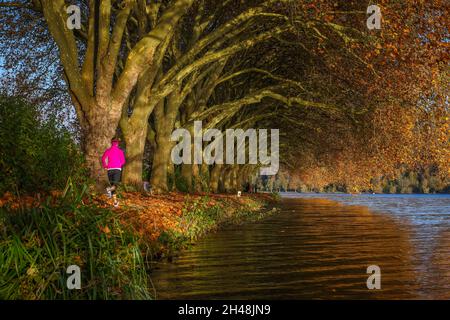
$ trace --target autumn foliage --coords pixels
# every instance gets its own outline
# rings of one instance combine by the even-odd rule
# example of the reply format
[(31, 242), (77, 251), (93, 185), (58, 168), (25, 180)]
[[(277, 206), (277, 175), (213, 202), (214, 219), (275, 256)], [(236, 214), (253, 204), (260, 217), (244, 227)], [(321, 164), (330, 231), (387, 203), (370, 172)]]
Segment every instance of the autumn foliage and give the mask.
[[(334, 84), (334, 104), (343, 104), (340, 110), (319, 116), (312, 111), (301, 115), (299, 122), (311, 118), (310, 126), (291, 132), (292, 142), (285, 145), (284, 152), (288, 170), (305, 184), (313, 185), (320, 190), (330, 184), (345, 186), (350, 193), (371, 189), (373, 179), (394, 177), (402, 167), (415, 172), (423, 172), (432, 168), (448, 185), (450, 172), (449, 85), (448, 1), (378, 1), (382, 14), (382, 25), (380, 30), (367, 31), (363, 17), (366, 5), (359, 1), (324, 1), (309, 3), (297, 1), (294, 7), (300, 14), (312, 16), (335, 32), (327, 33), (327, 29), (320, 29), (322, 39), (315, 45), (314, 53), (322, 62), (327, 73), (321, 76), (315, 71), (315, 76)], [(303, 147), (294, 147), (296, 140), (303, 140)]]
[[(151, 242), (157, 240), (161, 233), (168, 230), (183, 233), (190, 232), (189, 227), (181, 224), (183, 216), (191, 213), (199, 208), (206, 211), (212, 208), (226, 212), (225, 216), (231, 217), (237, 212), (248, 208), (251, 212), (262, 208), (261, 204), (273, 201), (273, 197), (268, 194), (247, 194), (240, 197), (233, 195), (203, 194), (185, 194), (173, 192), (161, 195), (154, 195), (138, 192), (120, 192), (120, 207), (116, 208), (112, 207), (112, 200), (103, 194), (94, 194), (83, 197), (78, 206), (94, 207), (108, 210), (112, 209), (123, 224), (133, 228), (144, 242)], [(63, 191), (54, 191), (44, 194), (15, 196), (9, 192), (5, 193), (0, 199), (0, 207), (18, 211), (34, 208), (42, 208), (46, 206), (56, 207), (60, 205), (63, 198)], [(107, 229), (101, 231), (108, 233)]]

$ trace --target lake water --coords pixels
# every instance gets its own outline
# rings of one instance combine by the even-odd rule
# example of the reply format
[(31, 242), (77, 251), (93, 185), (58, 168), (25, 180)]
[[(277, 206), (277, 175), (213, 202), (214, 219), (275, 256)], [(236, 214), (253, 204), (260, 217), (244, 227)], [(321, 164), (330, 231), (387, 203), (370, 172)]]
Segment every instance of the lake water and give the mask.
[[(151, 276), (158, 299), (450, 299), (450, 195), (355, 195), (333, 194), (305, 194), (285, 193), (280, 205), (281, 211), (260, 221), (229, 227), (203, 238), (195, 245), (184, 251), (172, 262), (159, 263)], [(381, 271), (381, 290), (371, 290), (367, 289), (367, 266), (378, 265)]]

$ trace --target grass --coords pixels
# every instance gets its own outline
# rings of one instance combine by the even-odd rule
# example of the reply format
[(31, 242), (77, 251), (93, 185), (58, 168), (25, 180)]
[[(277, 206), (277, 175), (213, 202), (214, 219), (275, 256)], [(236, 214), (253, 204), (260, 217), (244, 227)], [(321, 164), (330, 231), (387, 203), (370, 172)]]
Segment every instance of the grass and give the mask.
[[(83, 205), (82, 200), (87, 188), (79, 192), (72, 188), (66, 189), (58, 206), (50, 205), (50, 199), (39, 208), (23, 209), (16, 211), (0, 208), (0, 299), (151, 299), (149, 280), (138, 243), (138, 239), (117, 220), (112, 211), (95, 207)], [(66, 282), (69, 275), (65, 272), (70, 265), (78, 265), (81, 269), (81, 290), (68, 290)]]

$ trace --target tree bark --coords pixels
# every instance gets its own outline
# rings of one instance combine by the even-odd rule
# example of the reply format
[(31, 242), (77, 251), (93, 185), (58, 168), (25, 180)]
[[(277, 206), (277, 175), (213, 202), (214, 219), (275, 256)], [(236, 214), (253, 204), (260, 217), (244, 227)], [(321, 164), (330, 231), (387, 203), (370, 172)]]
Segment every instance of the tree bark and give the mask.
[(167, 164), (167, 176), (171, 176), (172, 180), (172, 184), (168, 186), (168, 190), (172, 192), (175, 187), (175, 170), (174, 166), (171, 162), (170, 159)]
[[(126, 152), (127, 161), (124, 172), (124, 183), (134, 185), (139, 187), (143, 187), (142, 175), (143, 177), (143, 164), (145, 145), (147, 140), (149, 112), (153, 111), (154, 105), (147, 106), (147, 108), (143, 108), (140, 104), (136, 104), (136, 107), (131, 117), (126, 116), (122, 116), (120, 124), (126, 144)], [(145, 105), (149, 105), (148, 101)]]
[(129, 132), (124, 136), (126, 144), (126, 165), (124, 169), (124, 175), (123, 179), (125, 184), (134, 185), (140, 187), (143, 185), (142, 177), (143, 173), (143, 161), (147, 130), (146, 131), (147, 125), (142, 125)]
[(219, 191), (219, 182), (222, 171), (223, 164), (216, 164), (212, 170), (211, 173), (210, 182), (210, 186), (211, 192), (216, 193), (220, 192)]
[(172, 165), (170, 157), (172, 148), (175, 143), (170, 140), (172, 132), (174, 128), (177, 112), (176, 114), (177, 109), (172, 109), (167, 113), (164, 112), (164, 101), (160, 101), (154, 109), (156, 136), (156, 147), (153, 159), (152, 172), (150, 183), (153, 191), (156, 193), (162, 193), (168, 191), (167, 175), (168, 171), (167, 170), (169, 165)]
[(167, 137), (161, 136), (156, 139), (157, 144), (154, 155), (153, 160), (152, 173), (150, 182), (152, 189), (155, 193), (163, 193), (168, 191), (167, 174), (167, 169), (170, 162), (170, 157), (172, 146), (168, 141)]
[(232, 168), (233, 167), (229, 166), (225, 168), (223, 176), (223, 185), (224, 191), (228, 193), (232, 192)]
[(86, 161), (86, 164), (90, 171), (90, 175), (95, 181), (98, 188), (103, 188), (107, 182), (107, 177), (106, 172), (103, 168), (101, 158), (105, 150), (110, 146), (112, 137), (114, 136), (116, 127), (111, 125), (103, 119), (99, 119), (96, 121), (91, 120), (91, 126), (85, 130), (83, 138), (84, 142), (84, 149)]
[[(90, 111), (85, 113), (84, 121), (85, 125), (82, 129), (84, 142), (85, 144), (84, 148), (86, 159), (86, 164), (90, 171), (90, 176), (96, 181), (98, 189), (104, 187), (107, 177), (106, 173), (102, 171), (101, 157), (106, 149), (110, 147), (111, 143), (111, 139), (115, 136), (121, 114), (112, 110), (120, 110), (121, 107), (114, 105), (112, 101), (107, 98), (103, 99), (98, 97), (94, 98), (95, 102), (90, 104), (88, 108), (85, 108)], [(99, 97), (103, 95), (103, 93), (98, 92)]]
[(182, 164), (181, 169), (181, 176), (185, 181), (188, 187), (188, 189), (189, 193), (192, 189), (192, 164)]
[(232, 168), (231, 173), (231, 180), (232, 192), (235, 193), (240, 190), (239, 183), (239, 176), (238, 178), (239, 167), (238, 165), (234, 165)]
[(200, 164), (200, 170), (201, 186), (201, 190), (205, 192), (210, 192), (209, 184), (210, 180), (210, 172), (209, 165), (207, 165), (204, 161), (201, 166)]
[(202, 177), (200, 174), (200, 170), (199, 165), (195, 164), (193, 164), (192, 167), (192, 172), (193, 186), (193, 190), (194, 192), (198, 192), (202, 191)]
[(236, 191), (240, 191), (242, 192), (244, 191), (242, 186), (243, 184), (243, 180), (245, 179), (244, 174), (245, 176), (245, 170), (243, 166), (238, 166), (235, 171), (236, 190)]

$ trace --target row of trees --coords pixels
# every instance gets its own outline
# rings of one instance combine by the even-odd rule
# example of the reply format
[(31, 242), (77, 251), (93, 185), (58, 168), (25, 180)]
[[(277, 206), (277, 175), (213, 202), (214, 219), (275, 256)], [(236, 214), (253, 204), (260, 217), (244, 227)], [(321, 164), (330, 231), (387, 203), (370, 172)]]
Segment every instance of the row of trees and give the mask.
[[(123, 135), (128, 161), (124, 174), (125, 183), (142, 185), (143, 165), (151, 162), (150, 184), (155, 191), (168, 191), (170, 184), (167, 177), (181, 176), (189, 189), (232, 190), (251, 180), (259, 168), (254, 165), (182, 165), (176, 168), (170, 161), (171, 146), (170, 136), (175, 128), (182, 127), (192, 131), (194, 120), (203, 120), (203, 128), (279, 128), (282, 136), (280, 158), (285, 167), (301, 174), (304, 180), (312, 179), (328, 184), (334, 181), (350, 180), (353, 185), (364, 185), (381, 172), (387, 172), (400, 163), (434, 163), (448, 174), (448, 99), (448, 91), (442, 89), (448, 69), (446, 40), (445, 5), (442, 1), (381, 1), (384, 28), (370, 32), (366, 26), (368, 1), (344, 1), (256, 0), (252, 1), (182, 0), (102, 0), (25, 0), (1, 2), (1, 22), (6, 28), (1, 41), (9, 45), (4, 54), (10, 81), (31, 99), (36, 97), (37, 87), (46, 93), (46, 101), (63, 98), (65, 92), (74, 107), (82, 145), (91, 176), (100, 182), (105, 178), (98, 159), (116, 133)], [(66, 7), (74, 3), (82, 8), (81, 29), (68, 29)], [(209, 177), (206, 186), (200, 177)]]

